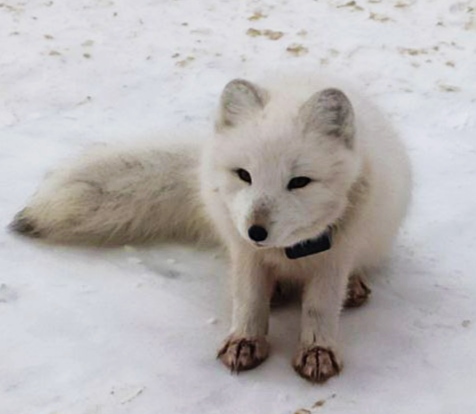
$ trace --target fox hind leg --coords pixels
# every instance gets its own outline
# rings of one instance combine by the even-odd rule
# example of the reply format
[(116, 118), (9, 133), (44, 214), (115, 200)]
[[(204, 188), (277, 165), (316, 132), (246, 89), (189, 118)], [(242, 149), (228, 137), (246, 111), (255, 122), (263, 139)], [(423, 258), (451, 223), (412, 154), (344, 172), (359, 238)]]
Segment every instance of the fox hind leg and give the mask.
[(371, 293), (371, 289), (365, 281), (363, 277), (360, 273), (353, 273), (349, 278), (347, 289), (347, 294), (344, 303), (344, 308), (352, 308), (359, 307), (366, 303), (370, 297)]

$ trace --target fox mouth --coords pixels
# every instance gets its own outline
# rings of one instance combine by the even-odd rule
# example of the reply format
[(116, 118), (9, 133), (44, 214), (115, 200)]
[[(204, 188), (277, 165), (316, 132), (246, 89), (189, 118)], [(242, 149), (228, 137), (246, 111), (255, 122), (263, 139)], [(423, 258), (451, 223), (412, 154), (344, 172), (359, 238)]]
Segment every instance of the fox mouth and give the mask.
[(270, 246), (265, 243), (267, 242), (252, 242), (252, 245), (257, 248), (260, 249), (271, 248), (274, 246)]

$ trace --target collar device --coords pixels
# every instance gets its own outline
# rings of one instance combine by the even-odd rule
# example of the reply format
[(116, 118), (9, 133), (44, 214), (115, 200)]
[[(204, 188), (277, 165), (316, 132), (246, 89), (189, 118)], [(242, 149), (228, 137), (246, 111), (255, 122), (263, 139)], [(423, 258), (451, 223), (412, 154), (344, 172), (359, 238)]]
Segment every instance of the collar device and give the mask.
[(330, 249), (332, 245), (332, 229), (328, 228), (324, 233), (315, 238), (305, 240), (298, 243), (292, 246), (285, 248), (285, 252), (286, 256), (290, 259), (297, 259), (326, 251)]

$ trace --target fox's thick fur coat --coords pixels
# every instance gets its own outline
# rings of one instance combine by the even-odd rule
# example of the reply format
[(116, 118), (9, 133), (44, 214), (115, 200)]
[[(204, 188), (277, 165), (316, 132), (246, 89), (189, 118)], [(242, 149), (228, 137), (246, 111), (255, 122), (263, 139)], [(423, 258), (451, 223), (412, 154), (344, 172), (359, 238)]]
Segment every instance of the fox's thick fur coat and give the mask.
[[(271, 294), (276, 281), (283, 279), (297, 280), (303, 287), (300, 344), (292, 364), (300, 375), (314, 382), (321, 382), (338, 373), (342, 366), (337, 340), (339, 314), (344, 303), (350, 306), (362, 303), (370, 292), (360, 276), (378, 265), (388, 252), (407, 209), (411, 185), (409, 161), (401, 141), (378, 110), (346, 85), (314, 76), (277, 79), (257, 84), (238, 79), (227, 84), (222, 93), (214, 132), (207, 140), (136, 148), (100, 148), (83, 155), (79, 160), (50, 174), (28, 204), (15, 218), (12, 227), (19, 232), (58, 242), (116, 244), (162, 240), (180, 240), (201, 243), (223, 243), (228, 250), (231, 263), (233, 314), (230, 334), (219, 351), (220, 360), (234, 371), (251, 369), (268, 357), (267, 333)], [(292, 260), (286, 256), (284, 249), (331, 231), (333, 244), (329, 250)]]

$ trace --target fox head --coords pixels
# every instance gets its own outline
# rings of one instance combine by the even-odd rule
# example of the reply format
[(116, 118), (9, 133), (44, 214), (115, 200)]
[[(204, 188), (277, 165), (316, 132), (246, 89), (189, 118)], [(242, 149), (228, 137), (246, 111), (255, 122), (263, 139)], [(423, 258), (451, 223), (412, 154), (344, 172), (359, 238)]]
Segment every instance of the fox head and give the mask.
[(360, 171), (360, 158), (356, 151), (354, 113), (351, 103), (344, 93), (336, 89), (325, 89), (309, 95), (307, 101), (296, 101), (291, 94), (274, 94), (248, 81), (237, 79), (228, 83), (222, 92), (216, 126), (216, 133), (208, 150), (209, 180), (214, 192), (240, 236), (257, 248), (287, 247), (307, 239), (316, 237), (342, 216), (348, 204), (348, 193)]

